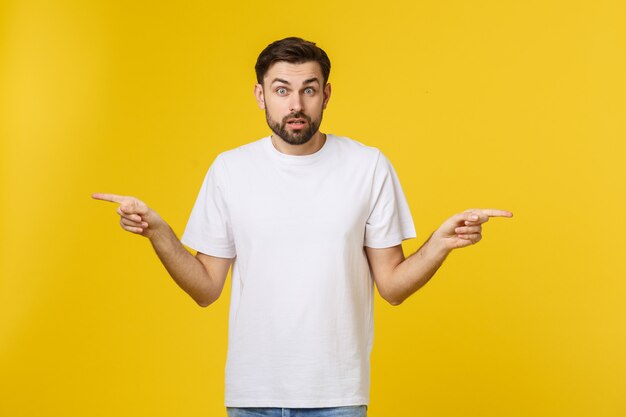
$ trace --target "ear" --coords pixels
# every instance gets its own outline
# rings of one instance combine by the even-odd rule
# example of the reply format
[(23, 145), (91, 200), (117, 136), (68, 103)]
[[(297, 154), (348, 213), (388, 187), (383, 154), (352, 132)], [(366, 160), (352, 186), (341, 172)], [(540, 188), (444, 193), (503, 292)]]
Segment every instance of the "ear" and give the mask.
[(261, 84), (255, 84), (254, 89), (254, 94), (258, 105), (261, 110), (265, 110), (265, 104), (264, 93), (263, 88)]
[(324, 86), (323, 93), (324, 91), (323, 109), (326, 109), (326, 107), (331, 95), (331, 85), (332, 84), (328, 83)]

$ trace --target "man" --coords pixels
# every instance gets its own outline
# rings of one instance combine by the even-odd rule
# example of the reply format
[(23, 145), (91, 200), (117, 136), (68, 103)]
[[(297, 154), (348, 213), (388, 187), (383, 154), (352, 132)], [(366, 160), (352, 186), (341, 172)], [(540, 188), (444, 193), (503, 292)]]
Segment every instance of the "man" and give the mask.
[(341, 416), (364, 416), (369, 402), (369, 360), (373, 339), (373, 306), (374, 282), (382, 298), (397, 306), (428, 281), (453, 249), (469, 246), (481, 240), (481, 224), (494, 216), (512, 217), (508, 211), (472, 209), (453, 216), (439, 227), (416, 253), (405, 259), (400, 242), (416, 236), (412, 218), (395, 171), (381, 152), (347, 138), (322, 133), (319, 128), (331, 94), (330, 62), (325, 52), (314, 44), (298, 38), (287, 38), (270, 44), (257, 58), (255, 96), (259, 107), (264, 110), (273, 135), (218, 155), (208, 172), (181, 241), (198, 252), (193, 257), (183, 246), (166, 222), (144, 203), (134, 198), (107, 194), (94, 194), (94, 198), (119, 203), (118, 212), (123, 229), (147, 237), (172, 278), (201, 306), (208, 306), (220, 297), (229, 268), (233, 265), (229, 326), (225, 403), (229, 416), (264, 415)]

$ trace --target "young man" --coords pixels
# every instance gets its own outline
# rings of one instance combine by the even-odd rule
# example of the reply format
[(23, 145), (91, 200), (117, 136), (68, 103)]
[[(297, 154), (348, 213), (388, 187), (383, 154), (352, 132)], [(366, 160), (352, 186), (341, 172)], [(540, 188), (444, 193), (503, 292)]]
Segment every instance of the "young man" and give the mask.
[(347, 138), (324, 134), (318, 128), (331, 95), (330, 62), (325, 52), (313, 43), (297, 38), (287, 38), (270, 44), (257, 58), (255, 96), (274, 134), (219, 155), (209, 169), (181, 241), (197, 251), (195, 258), (187, 251), (167, 224), (149, 206), (135, 198), (95, 193), (94, 198), (119, 203), (118, 212), (123, 229), (147, 237), (173, 279), (201, 306), (208, 306), (220, 297), (229, 268), (233, 267), (230, 307), (225, 402), (229, 416), (264, 415), (291, 415), (314, 416), (364, 416), (369, 402), (369, 361), (373, 338), (374, 282), (382, 298), (397, 306), (430, 279), (452, 250), (476, 243), (481, 239), (481, 224), (493, 216), (511, 217), (510, 211), (473, 209), (455, 215), (442, 224), (416, 253), (405, 259), (400, 242), (416, 236), (412, 218), (396, 174), (383, 153)]

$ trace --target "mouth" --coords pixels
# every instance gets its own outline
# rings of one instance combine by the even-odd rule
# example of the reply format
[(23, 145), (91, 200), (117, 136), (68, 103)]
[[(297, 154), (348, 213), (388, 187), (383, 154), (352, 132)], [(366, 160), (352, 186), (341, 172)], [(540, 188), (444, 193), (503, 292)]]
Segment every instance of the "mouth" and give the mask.
[(302, 118), (294, 118), (292, 119), (288, 119), (287, 121), (287, 125), (295, 129), (300, 129), (307, 125), (307, 120)]

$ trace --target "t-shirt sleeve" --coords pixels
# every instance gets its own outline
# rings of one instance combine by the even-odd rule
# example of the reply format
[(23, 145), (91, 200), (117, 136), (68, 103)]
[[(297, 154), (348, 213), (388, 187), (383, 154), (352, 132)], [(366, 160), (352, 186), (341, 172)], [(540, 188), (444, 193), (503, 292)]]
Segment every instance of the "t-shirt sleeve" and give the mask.
[(225, 258), (234, 258), (236, 253), (229, 212), (226, 200), (225, 176), (223, 160), (218, 156), (207, 173), (193, 208), (181, 241), (185, 245), (197, 251), (208, 255)]
[(414, 225), (410, 210), (396, 173), (390, 162), (383, 154), (379, 153), (375, 169), (371, 197), (371, 211), (366, 223), (364, 245), (373, 248), (385, 248), (398, 245), (404, 240), (416, 237)]

